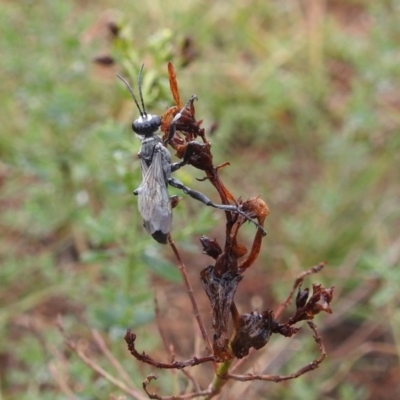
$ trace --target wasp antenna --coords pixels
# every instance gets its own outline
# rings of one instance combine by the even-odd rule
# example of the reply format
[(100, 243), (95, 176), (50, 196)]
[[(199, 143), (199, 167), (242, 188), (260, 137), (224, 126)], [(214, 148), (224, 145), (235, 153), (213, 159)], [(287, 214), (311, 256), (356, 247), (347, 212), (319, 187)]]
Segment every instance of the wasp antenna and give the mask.
[[(118, 74), (116, 74), (119, 79), (125, 84), (132, 96), (132, 97), (134, 100), (141, 116), (142, 117), (146, 116), (147, 115), (145, 112), (144, 113), (140, 107), (136, 97), (133, 91), (133, 90), (129, 84), (123, 77)], [(143, 100), (142, 103), (143, 105)]]
[(144, 115), (145, 116), (147, 116), (147, 112), (146, 112), (144, 103), (143, 99), (142, 90), (142, 73), (144, 66), (144, 64), (142, 64), (142, 65), (139, 72), (138, 79), (138, 84), (139, 94), (141, 102)]

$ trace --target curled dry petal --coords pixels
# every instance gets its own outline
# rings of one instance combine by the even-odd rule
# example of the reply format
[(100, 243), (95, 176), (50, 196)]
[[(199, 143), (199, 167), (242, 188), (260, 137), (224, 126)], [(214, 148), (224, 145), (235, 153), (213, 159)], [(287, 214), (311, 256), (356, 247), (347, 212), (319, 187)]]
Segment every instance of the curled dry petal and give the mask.
[(304, 307), (305, 303), (306, 304), (309, 294), (309, 289), (307, 288), (303, 290), (300, 290), (300, 286), (296, 298), (296, 306), (297, 308)]
[(329, 288), (325, 288), (318, 284), (313, 284), (313, 293), (306, 303), (308, 295), (308, 288), (303, 291), (299, 291), (296, 300), (297, 309), (295, 313), (289, 320), (289, 324), (291, 325), (303, 320), (312, 320), (314, 316), (323, 311), (328, 313), (332, 313), (332, 309), (330, 307), (330, 303), (332, 300), (334, 287)]
[(319, 310), (318, 312), (320, 311), (324, 311), (331, 314), (332, 313), (332, 309), (330, 308), (330, 304), (331, 300), (332, 300), (334, 287), (328, 288), (327, 289), (323, 288), (322, 289), (320, 285), (313, 285), (313, 289), (314, 291), (314, 286), (318, 286), (319, 298), (317, 302), (315, 304), (315, 308)]
[(210, 239), (204, 235), (200, 238), (200, 241), (203, 247), (203, 253), (206, 254), (214, 259), (217, 259), (218, 257), (222, 252), (222, 250), (216, 239)]

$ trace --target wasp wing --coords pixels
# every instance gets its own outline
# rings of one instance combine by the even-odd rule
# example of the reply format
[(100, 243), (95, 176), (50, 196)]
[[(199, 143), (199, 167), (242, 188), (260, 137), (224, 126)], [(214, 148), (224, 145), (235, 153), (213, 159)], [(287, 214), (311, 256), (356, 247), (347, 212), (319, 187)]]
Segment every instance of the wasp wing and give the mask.
[(170, 230), (172, 222), (172, 216), (171, 205), (163, 170), (163, 165), (162, 152), (156, 150), (153, 155), (152, 161), (149, 167), (143, 159), (141, 160), (142, 176), (142, 182), (140, 186), (137, 190), (139, 211), (144, 221), (144, 225), (147, 231), (158, 241), (162, 243), (166, 243), (168, 234)]

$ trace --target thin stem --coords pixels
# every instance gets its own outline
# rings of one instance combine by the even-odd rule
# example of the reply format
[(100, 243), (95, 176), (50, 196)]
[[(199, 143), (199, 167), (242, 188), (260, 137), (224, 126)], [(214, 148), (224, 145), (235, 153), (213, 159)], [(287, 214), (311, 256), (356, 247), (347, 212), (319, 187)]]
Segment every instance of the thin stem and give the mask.
[(198, 397), (202, 397), (206, 396), (210, 394), (210, 390), (208, 388), (207, 390), (194, 392), (180, 395), (176, 396), (172, 395), (173, 396), (161, 396), (155, 393), (153, 393), (149, 392), (148, 387), (152, 380), (156, 380), (157, 376), (153, 374), (150, 374), (142, 384), (143, 388), (150, 399), (161, 400), (189, 400)]
[(91, 331), (92, 336), (95, 341), (97, 345), (112, 365), (121, 377), (128, 385), (133, 386), (135, 385), (123, 367), (119, 362), (113, 355), (110, 350), (107, 346), (99, 332), (95, 329), (92, 328)]
[(174, 253), (178, 263), (179, 269), (183, 278), (190, 300), (192, 304), (193, 311), (206, 346), (209, 354), (213, 354), (212, 345), (207, 333), (206, 329), (198, 308), (197, 303), (194, 296), (194, 292), (188, 276), (186, 268), (180, 256), (179, 252), (172, 239), (171, 234), (168, 237), (168, 242)]
[(232, 360), (231, 360), (224, 362), (219, 365), (215, 373), (213, 380), (210, 385), (209, 388), (210, 393), (207, 397), (206, 400), (210, 399), (219, 393), (224, 385), (226, 384), (228, 380), (224, 377), (228, 372), (232, 362)]
[(104, 378), (123, 391), (135, 399), (141, 400), (145, 400), (145, 398), (139, 391), (134, 388), (127, 385), (122, 381), (116, 378), (110, 374), (94, 361), (87, 356), (83, 351), (76, 343), (69, 339), (64, 335), (65, 342), (70, 349), (87, 365), (96, 372)]

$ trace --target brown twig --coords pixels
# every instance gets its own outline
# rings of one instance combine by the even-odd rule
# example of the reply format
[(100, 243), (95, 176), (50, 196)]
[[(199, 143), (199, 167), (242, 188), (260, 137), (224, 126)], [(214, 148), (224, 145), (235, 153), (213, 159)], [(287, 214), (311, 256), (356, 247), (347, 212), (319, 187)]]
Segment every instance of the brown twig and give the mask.
[(329, 393), (340, 385), (342, 381), (345, 381), (349, 373), (357, 362), (363, 357), (372, 352), (377, 352), (396, 357), (398, 353), (395, 346), (387, 343), (371, 342), (362, 342), (359, 346), (353, 348), (352, 351), (348, 352), (345, 359), (346, 361), (340, 364), (335, 372), (321, 385), (320, 390), (320, 394), (327, 394)]
[[(181, 372), (185, 375), (188, 380), (188, 384), (184, 392), (186, 393), (192, 391), (193, 387), (193, 391), (197, 392), (201, 391), (201, 388), (199, 383), (188, 369), (182, 369)], [(203, 346), (203, 341), (201, 337), (200, 338), (200, 333), (198, 328), (197, 321), (193, 321), (193, 328), (195, 332), (194, 343), (194, 347), (193, 354), (198, 354), (200, 353)], [(190, 385), (191, 383), (192, 387), (191, 389)]]
[(131, 386), (136, 386), (130, 378), (126, 371), (116, 358), (112, 354), (103, 339), (99, 332), (95, 329), (91, 329), (91, 334), (97, 345), (108, 360), (118, 373), (121, 378), (123, 378), (126, 383)]
[(66, 397), (70, 400), (78, 400), (68, 382), (68, 380), (64, 373), (62, 366), (60, 366), (60, 356), (59, 352), (53, 352), (54, 355), (56, 355), (57, 359), (56, 361), (53, 361), (48, 364), (48, 368), (53, 378), (56, 382)]
[(207, 333), (204, 323), (200, 314), (194, 294), (193, 289), (188, 276), (186, 268), (182, 260), (178, 250), (170, 234), (168, 237), (168, 242), (170, 246), (174, 253), (178, 263), (178, 267), (180, 271), (184, 281), (192, 306), (194, 314), (196, 319), (204, 341), (209, 354), (213, 354), (212, 345)]
[(186, 367), (198, 365), (207, 362), (214, 361), (215, 359), (213, 355), (197, 358), (195, 355), (193, 358), (183, 361), (174, 361), (170, 363), (159, 362), (155, 360), (151, 357), (145, 353), (140, 353), (136, 350), (135, 345), (136, 336), (129, 328), (124, 338), (128, 346), (128, 349), (133, 356), (140, 361), (151, 365), (157, 368), (164, 369), (182, 369)]
[(123, 391), (127, 394), (138, 400), (145, 400), (145, 397), (135, 388), (129, 386), (122, 381), (116, 378), (110, 374), (101, 367), (93, 360), (88, 357), (77, 343), (68, 337), (63, 327), (61, 320), (59, 319), (57, 324), (66, 344), (83, 362), (100, 375), (104, 378)]
[(183, 369), (181, 370), (180, 370), (186, 377), (188, 380), (188, 388), (189, 386), (189, 382), (192, 384), (195, 391), (196, 392), (202, 391), (201, 390), (199, 383), (197, 381), (191, 374), (188, 370), (184, 369)]
[[(169, 353), (169, 359), (171, 363), (175, 361), (175, 351), (174, 347), (172, 343), (168, 344), (168, 341), (165, 333), (161, 323), (161, 315), (159, 306), (158, 301), (156, 295), (154, 296), (155, 314), (155, 318), (158, 330), (160, 335), (166, 352)], [(177, 380), (177, 376), (176, 371), (172, 370), (173, 376), (173, 381), (175, 386), (178, 386)], [(184, 368), (180, 370), (185, 374), (186, 376)]]
[(155, 393), (150, 393), (148, 390), (148, 386), (152, 380), (156, 380), (157, 376), (153, 374), (150, 374), (142, 384), (143, 388), (150, 399), (163, 400), (189, 400), (198, 397), (203, 397), (208, 395), (212, 393), (210, 389), (190, 393), (176, 396), (161, 396)]
[(165, 350), (170, 353), (170, 362), (174, 361), (175, 357), (173, 347), (169, 346), (168, 343), (164, 330), (162, 328), (161, 324), (160, 311), (158, 301), (156, 295), (154, 298), (155, 318), (155, 320), (157, 325), (158, 331), (161, 337), (163, 344)]
[(110, 374), (101, 367), (94, 361), (87, 356), (85, 354), (79, 347), (76, 343), (70, 340), (67, 340), (66, 343), (70, 349), (74, 351), (77, 356), (87, 365), (96, 372), (114, 385), (122, 390), (126, 393), (135, 398), (140, 399), (144, 399), (140, 392), (134, 389), (129, 387), (124, 383)]
[(37, 319), (29, 317), (22, 324), (26, 329), (27, 327), (37, 340), (45, 353), (49, 353), (53, 356), (53, 360), (48, 363), (47, 368), (63, 394), (70, 400), (75, 400), (77, 399), (70, 383), (71, 379), (67, 372), (68, 361), (62, 351), (51, 345), (46, 341), (42, 331), (38, 328)]

